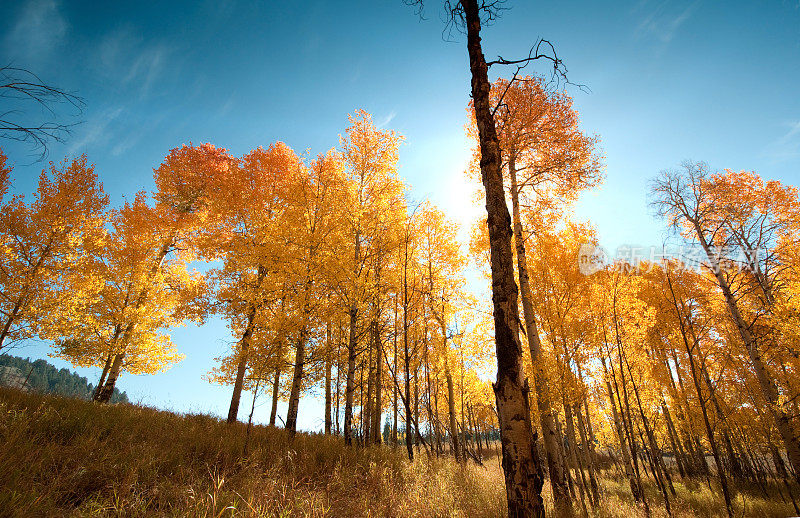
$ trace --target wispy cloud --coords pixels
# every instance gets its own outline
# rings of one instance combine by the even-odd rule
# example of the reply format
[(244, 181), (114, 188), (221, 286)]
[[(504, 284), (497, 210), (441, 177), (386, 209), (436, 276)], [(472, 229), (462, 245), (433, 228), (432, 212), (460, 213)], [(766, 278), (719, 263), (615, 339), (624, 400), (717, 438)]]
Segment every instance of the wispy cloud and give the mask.
[(396, 111), (392, 110), (389, 114), (384, 117), (383, 118), (376, 121), (376, 127), (381, 128), (383, 128), (387, 126), (396, 116)]
[(74, 155), (78, 153), (85, 152), (89, 146), (100, 145), (106, 144), (111, 138), (110, 126), (120, 115), (123, 111), (123, 107), (114, 107), (102, 111), (89, 118), (85, 123), (80, 126), (82, 131), (70, 144), (68, 151), (69, 155)]
[(780, 137), (768, 145), (765, 150), (765, 155), (774, 163), (800, 158), (800, 119), (786, 124), (788, 128), (786, 132)]
[(171, 50), (169, 46), (162, 42), (144, 42), (142, 38), (129, 29), (118, 29), (105, 35), (100, 43), (96, 59), (96, 64), (100, 71), (110, 79), (116, 81), (121, 87), (130, 88), (138, 93), (139, 97), (145, 97), (159, 80), (166, 68)]
[(68, 23), (60, 11), (60, 3), (55, 0), (29, 0), (21, 10), (21, 14), (12, 28), (6, 35), (4, 39), (4, 45), (9, 55), (15, 60), (19, 60), (25, 67), (48, 56), (64, 39), (69, 27)]
[(673, 2), (665, 1), (661, 1), (654, 5), (649, 2), (644, 2), (640, 5), (640, 9), (649, 11), (640, 22), (636, 29), (636, 34), (641, 37), (649, 37), (656, 38), (661, 44), (668, 44), (673, 40), (681, 27), (693, 14), (699, 5), (700, 1), (697, 0), (680, 9), (676, 10)]

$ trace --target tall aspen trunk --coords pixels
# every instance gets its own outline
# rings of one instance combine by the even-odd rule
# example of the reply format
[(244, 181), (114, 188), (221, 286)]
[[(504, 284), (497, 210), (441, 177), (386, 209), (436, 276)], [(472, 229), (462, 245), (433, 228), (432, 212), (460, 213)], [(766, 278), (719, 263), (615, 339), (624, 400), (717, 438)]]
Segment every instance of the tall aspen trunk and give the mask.
[(687, 330), (687, 326), (691, 331), (692, 327), (691, 322), (685, 323), (685, 318), (692, 318), (688, 315), (685, 315), (682, 302), (680, 304), (674, 291), (670, 277), (667, 274), (667, 279), (683, 342), (687, 353), (690, 369), (703, 419), (708, 439), (717, 468), (717, 472), (724, 498), (728, 515), (731, 518), (733, 517), (733, 510), (731, 496), (728, 487), (727, 480), (709, 419), (706, 407), (706, 402), (702, 392), (700, 379), (694, 360), (694, 354), (697, 344), (697, 340), (692, 330), (693, 340), (691, 346)]
[(544, 518), (545, 510), (541, 494), (543, 476), (531, 424), (528, 396), (529, 388), (522, 369), (522, 351), (518, 327), (519, 319), (511, 240), (511, 220), (506, 203), (501, 167), (502, 163), (500, 148), (492, 113), (488, 69), (481, 46), (480, 6), (477, 0), (460, 0), (467, 33), (467, 44), (472, 78), (471, 88), (480, 143), (481, 156), (480, 163), (482, 180), (485, 190), (491, 264), (496, 353), (498, 365), (497, 380), (494, 385), (503, 454), (503, 468), (505, 476), (508, 513), (510, 518)]
[(730, 426), (726, 416), (721, 407), (716, 391), (702, 357), (701, 357), (699, 366), (703, 379), (709, 391), (709, 397), (714, 406), (719, 422), (723, 423), (721, 433), (728, 460), (730, 474), (733, 480), (738, 481), (743, 481), (744, 477), (741, 465), (733, 447), (729, 432)]
[(286, 427), (289, 433), (289, 437), (294, 438), (296, 431), (297, 419), (302, 380), (304, 372), (305, 354), (305, 350), (307, 339), (307, 331), (305, 325), (300, 331), (300, 336), (297, 342), (292, 382), (287, 412)]
[(708, 481), (710, 474), (704, 452), (697, 439), (697, 434), (694, 430), (691, 422), (689, 418), (689, 400), (681, 372), (677, 354), (673, 348), (672, 353), (672, 357), (675, 367), (675, 371), (682, 398), (682, 410), (684, 426), (684, 442), (691, 456), (694, 474), (701, 473)]
[(568, 489), (573, 500), (577, 498), (576, 494), (571, 470), (570, 469), (568, 451), (566, 447), (566, 437), (561, 427), (561, 422), (557, 414), (554, 415), (556, 427), (556, 432), (559, 439), (559, 443), (560, 453), (563, 459), (565, 459), (565, 464)]
[(637, 384), (626, 353), (623, 352), (623, 357), (628, 370), (637, 405), (649, 447), (650, 457), (653, 465), (652, 470), (656, 479), (660, 484), (663, 494), (667, 513), (671, 516), (671, 510), (668, 496), (666, 491), (668, 486), (671, 493), (674, 497), (676, 493), (671, 478), (664, 463), (662, 454), (643, 408)]
[[(363, 435), (362, 440), (364, 445), (368, 445), (372, 443), (372, 438), (373, 400), (374, 375), (373, 352), (373, 346), (370, 336), (367, 361), (367, 385), (366, 400), (362, 407), (362, 417)], [(370, 331), (372, 326), (370, 323)]]
[(650, 515), (649, 504), (643, 489), (639, 467), (639, 462), (636, 438), (634, 432), (633, 419), (628, 395), (627, 386), (622, 359), (622, 345), (618, 325), (619, 322), (616, 311), (616, 293), (614, 297), (613, 314), (613, 318), (615, 337), (615, 342), (619, 359), (620, 369), (620, 382), (618, 385), (613, 362), (609, 362), (613, 381), (616, 388), (621, 417), (625, 428), (629, 443), (634, 472), (642, 501), (647, 515)]
[(345, 444), (352, 445), (352, 427), (355, 380), (357, 333), (356, 329), (358, 309), (354, 303), (349, 310), (349, 337), (347, 350), (348, 354), (345, 387), (345, 406), (343, 430)]
[(463, 349), (459, 352), (461, 353), (460, 362), (461, 371), (460, 384), (460, 398), (461, 422), (462, 438), (461, 442), (462, 450), (462, 462), (466, 463), (468, 448), (469, 448), (467, 432), (465, 407), (464, 402), (464, 371)]
[(583, 463), (587, 466), (592, 503), (595, 507), (599, 502), (599, 487), (596, 474), (594, 462), (592, 457), (583, 415), (579, 404), (575, 406), (575, 413), (582, 444), (580, 451), (583, 459)]
[(256, 305), (251, 303), (248, 313), (247, 324), (240, 343), (239, 354), (239, 358), (231, 401), (227, 418), (227, 423), (232, 423), (237, 420), (243, 384), (247, 366), (250, 342), (254, 328), (256, 315)]
[(601, 356), (601, 360), (606, 377), (606, 387), (611, 405), (614, 428), (618, 439), (626, 477), (628, 479), (633, 499), (638, 502), (642, 500), (641, 490), (634, 473), (631, 456), (627, 444), (616, 403), (614, 394), (606, 365), (605, 358)]
[(382, 443), (381, 426), (381, 422), (383, 410), (382, 405), (382, 384), (383, 372), (382, 368), (383, 362), (383, 346), (380, 335), (378, 321), (374, 320), (372, 326), (373, 340), (376, 353), (375, 376), (375, 390), (372, 427), (373, 433), (373, 443), (378, 444)]
[(567, 437), (567, 446), (569, 458), (578, 484), (581, 505), (584, 515), (588, 517), (588, 512), (586, 502), (587, 492), (581, 464), (576, 451), (576, 436), (574, 428), (574, 424), (571, 406), (564, 400), (563, 404)]
[(341, 325), (338, 325), (339, 332), (337, 337), (336, 372), (335, 397), (335, 417), (334, 421), (335, 425), (335, 433), (338, 437), (340, 433), (340, 417), (341, 413), (340, 409), (341, 391), (341, 342), (344, 336)]
[[(106, 378), (112, 364), (114, 358), (114, 354), (112, 353), (107, 356), (99, 381), (97, 385), (94, 389), (91, 400), (96, 401), (105, 383)], [(119, 325), (117, 327), (112, 344), (115, 342), (120, 332)]]
[(451, 372), (449, 366), (449, 355), (447, 349), (447, 345), (445, 342), (444, 347), (444, 365), (446, 382), (448, 394), (447, 400), (448, 406), (449, 428), (449, 433), (451, 437), (452, 445), (452, 453), (457, 460), (461, 460), (461, 444), (460, 446), (456, 420), (454, 386)]
[(407, 285), (404, 303), (403, 326), (404, 358), (404, 374), (405, 372), (404, 386), (405, 398), (404, 396), (405, 418), (405, 440), (409, 460), (413, 461), (414, 453), (412, 439), (412, 422), (411, 391), (411, 382), (410, 355), (408, 335), (407, 292)]
[(332, 363), (331, 358), (332, 350), (331, 325), (329, 321), (326, 328), (326, 350), (327, 348), (325, 359), (325, 402), (324, 433), (327, 435), (331, 434), (332, 422), (331, 416), (332, 404), (332, 394), (331, 390), (332, 372)]
[(113, 362), (109, 370), (105, 383), (97, 394), (97, 401), (103, 403), (108, 403), (111, 399), (113, 395), (116, 381), (121, 371), (123, 365), (125, 354), (124, 350), (114, 355)]
[(675, 457), (676, 465), (681, 478), (686, 478), (685, 461), (684, 453), (672, 419), (670, 411), (662, 394), (661, 399), (661, 408), (665, 418), (666, 426), (671, 448)]
[[(582, 401), (582, 405), (584, 409), (585, 417), (586, 431), (589, 441), (587, 450), (589, 454), (591, 462), (593, 466), (597, 466), (597, 461), (595, 449), (595, 436), (592, 424), (591, 414), (589, 408), (588, 401), (588, 397), (584, 396)], [(578, 379), (584, 384), (584, 379), (582, 375), (582, 370), (579, 362), (577, 365)]]
[[(392, 374), (395, 378), (399, 377), (398, 370), (398, 354), (397, 339), (398, 331), (397, 327), (398, 311), (398, 300), (395, 294), (394, 316), (393, 321), (393, 370)], [(393, 446), (398, 446), (398, 387), (397, 383), (393, 383), (393, 413), (392, 436), (392, 442)]]
[(256, 384), (253, 393), (251, 408), (248, 419), (246, 430), (244, 447), (243, 448), (243, 456), (247, 456), (250, 437), (251, 436), (252, 424), (257, 397), (261, 379), (260, 377), (256, 379)]
[(559, 515), (567, 516), (573, 512), (566, 477), (565, 460), (560, 454), (548, 387), (548, 379), (544, 367), (544, 361), (537, 323), (532, 301), (532, 296), (527, 265), (526, 251), (521, 221), (515, 156), (516, 152), (512, 148), (509, 152), (508, 170), (511, 182), (511, 194), (513, 218), (513, 229), (517, 260), (517, 268), (520, 285), (520, 298), (522, 303), (526, 334), (533, 368), (534, 387), (544, 448), (546, 455), (550, 482), (556, 508)]
[(415, 435), (414, 443), (417, 448), (418, 452), (420, 448), (421, 431), (419, 427), (419, 386), (417, 373), (415, 371), (414, 378), (414, 413)]
[[(357, 293), (351, 293), (352, 299), (349, 309), (349, 329), (348, 352), (348, 362), (345, 387), (345, 402), (344, 427), (343, 433), (344, 437), (344, 441), (346, 445), (352, 445), (352, 429), (355, 377), (357, 338), (357, 319), (359, 309), (355, 298)], [(354, 237), (354, 265), (358, 265), (360, 260), (361, 242), (361, 234), (359, 228), (357, 228)]]
[(362, 357), (358, 367), (359, 371), (359, 383), (358, 387), (359, 395), (359, 404), (360, 412), (357, 435), (358, 439), (358, 443), (363, 445), (364, 439), (364, 428), (365, 424), (364, 415), (364, 370), (365, 372), (364, 365), (365, 361), (362, 355)]
[(278, 402), (279, 396), (281, 371), (280, 366), (276, 367), (273, 382), (273, 386), (271, 408), (269, 426), (275, 426), (276, 422)]

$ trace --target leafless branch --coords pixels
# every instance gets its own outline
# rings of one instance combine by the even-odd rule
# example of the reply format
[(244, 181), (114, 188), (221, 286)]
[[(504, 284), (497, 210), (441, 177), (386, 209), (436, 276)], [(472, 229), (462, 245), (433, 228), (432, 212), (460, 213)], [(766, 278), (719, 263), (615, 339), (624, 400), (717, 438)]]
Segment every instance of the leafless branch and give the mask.
[(64, 143), (72, 130), (80, 122), (64, 123), (54, 120), (37, 123), (32, 123), (23, 119), (25, 111), (19, 107), (33, 103), (53, 117), (57, 115), (54, 108), (58, 105), (69, 105), (77, 111), (76, 115), (82, 114), (85, 104), (83, 99), (71, 92), (47, 84), (36, 74), (26, 69), (9, 65), (0, 67), (0, 106), (10, 106), (7, 110), (0, 113), (0, 138), (21, 142), (27, 142), (36, 150), (40, 151), (39, 160), (47, 157), (48, 143), (53, 142)]

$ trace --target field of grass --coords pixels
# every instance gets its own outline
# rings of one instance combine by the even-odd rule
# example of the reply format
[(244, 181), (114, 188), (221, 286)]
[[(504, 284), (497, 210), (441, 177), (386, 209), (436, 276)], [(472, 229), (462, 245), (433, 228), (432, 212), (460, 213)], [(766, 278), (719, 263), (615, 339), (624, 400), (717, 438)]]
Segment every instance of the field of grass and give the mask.
[[(282, 429), (254, 426), (245, 456), (245, 428), (242, 424), (229, 426), (215, 418), (201, 415), (184, 416), (132, 405), (102, 406), (74, 399), (25, 393), (0, 387), (0, 516), (197, 516), (464, 517), (475, 518), (504, 516), (504, 482), (496, 457), (487, 459), (483, 467), (472, 463), (462, 466), (450, 459), (426, 458), (423, 452), (413, 464), (406, 460), (404, 449), (387, 447), (347, 448), (338, 437), (300, 434), (290, 443)], [(712, 494), (704, 483), (675, 484), (679, 499), (673, 505), (673, 516), (724, 516), (721, 499)], [(608, 474), (602, 481), (603, 499), (593, 516), (635, 518), (645, 513), (632, 503), (626, 483)], [(782, 517), (793, 515), (791, 503), (784, 503), (776, 491), (767, 498), (758, 490), (740, 491), (736, 498), (737, 516)], [(648, 490), (654, 516), (667, 516), (652, 486)]]

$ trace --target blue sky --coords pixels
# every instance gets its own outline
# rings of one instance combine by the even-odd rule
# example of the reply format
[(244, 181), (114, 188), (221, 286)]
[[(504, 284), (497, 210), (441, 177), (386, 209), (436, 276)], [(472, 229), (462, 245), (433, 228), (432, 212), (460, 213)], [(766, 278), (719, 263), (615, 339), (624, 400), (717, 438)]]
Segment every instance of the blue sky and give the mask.
[[(152, 190), (152, 171), (172, 147), (209, 141), (238, 155), (280, 139), (299, 151), (322, 152), (335, 145), (350, 112), (361, 107), (372, 113), (379, 123), (406, 136), (401, 152), (401, 173), (412, 186), (415, 199), (430, 198), (453, 217), (466, 222), (480, 214), (461, 175), (470, 153), (464, 131), (469, 90), (468, 64), (463, 36), (444, 42), (438, 2), (427, 1), (426, 20), (420, 21), (401, 0), (330, 2), (245, 2), (229, 1), (119, 2), (27, 0), (0, 3), (0, 63), (30, 68), (48, 82), (78, 93), (87, 103), (79, 125), (65, 144), (51, 146), (50, 160), (86, 152), (115, 204), (141, 189)], [(576, 216), (594, 220), (604, 245), (611, 250), (622, 244), (659, 245), (663, 238), (662, 224), (651, 217), (646, 202), (647, 179), (685, 159), (706, 160), (714, 167), (754, 170), (764, 176), (797, 185), (800, 174), (800, 0), (763, 2), (728, 1), (518, 2), (482, 35), (486, 56), (522, 57), (538, 36), (553, 41), (574, 82), (587, 84), (591, 93), (571, 90), (585, 131), (599, 134), (607, 164), (605, 185), (582, 199)], [(177, 329), (173, 336), (187, 359), (166, 373), (152, 376), (123, 376), (118, 384), (136, 401), (177, 411), (225, 413), (231, 389), (213, 386), (201, 379), (232, 339), (223, 322), (213, 320), (205, 326)], [(42, 166), (28, 147), (0, 141), (15, 166), (14, 191), (29, 193)], [(321, 429), (320, 402), (307, 398), (300, 403), (300, 428)], [(21, 356), (45, 357), (48, 344), (32, 344), (14, 351)], [(96, 380), (95, 369), (78, 369), (84, 375)], [(268, 411), (268, 403), (255, 414), (262, 420)]]

